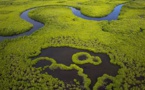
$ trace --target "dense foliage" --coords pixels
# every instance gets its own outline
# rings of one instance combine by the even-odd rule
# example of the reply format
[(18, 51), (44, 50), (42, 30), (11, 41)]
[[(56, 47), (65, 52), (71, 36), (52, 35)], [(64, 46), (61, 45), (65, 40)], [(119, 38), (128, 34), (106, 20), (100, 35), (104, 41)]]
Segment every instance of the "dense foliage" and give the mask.
[(82, 14), (83, 13), (85, 15), (93, 17), (102, 17), (107, 15), (112, 12), (114, 8), (116, 5), (125, 3), (127, 0), (125, 1), (121, 0), (123, 1), (120, 1), (116, 0), (118, 1), (112, 0), (93, 0), (91, 1), (87, 1), (89, 2), (82, 3), (80, 9)]
[[(120, 67), (116, 76), (108, 75), (104, 73), (104, 75), (98, 78), (93, 88), (94, 90), (98, 89), (117, 90), (144, 90), (145, 88), (145, 52), (145, 12), (145, 1), (143, 0), (92, 0), (22, 0), (24, 1), (16, 0), (0, 0), (0, 35), (12, 35), (21, 33), (29, 30), (32, 26), (27, 22), (23, 20), (19, 17), (22, 12), (30, 8), (39, 7), (29, 13), (30, 17), (45, 24), (45, 26), (32, 34), (33, 35), (20, 37), (10, 40), (5, 40), (0, 43), (0, 89), (3, 90), (11, 89), (14, 90), (19, 90), (23, 89), (28, 90), (40, 90), (38, 89), (46, 90), (44, 89), (50, 90), (57, 89), (61, 90), (66, 89), (76, 89), (80, 90), (85, 88), (89, 90), (89, 85), (91, 84), (91, 80), (88, 77), (78, 65), (74, 64), (67, 66), (63, 64), (59, 64), (52, 58), (46, 57), (42, 57), (31, 60), (31, 58), (39, 55), (42, 49), (53, 47), (60, 47), (64, 46), (71, 47), (79, 49), (83, 49), (97, 53), (104, 53), (108, 54), (111, 60), (109, 61), (113, 64), (119, 65)], [(68, 6), (76, 7), (82, 9), (82, 12), (87, 13), (90, 9), (94, 8), (102, 10), (100, 7), (104, 7), (106, 4), (110, 6), (109, 10), (104, 10), (109, 12), (105, 12), (102, 16), (107, 14), (118, 4), (125, 3), (123, 7), (119, 16), (118, 20), (109, 21), (93, 21), (85, 20), (81, 18), (74, 16)], [(78, 71), (78, 75), (83, 78), (83, 86), (81, 86), (77, 80), (73, 80), (77, 83), (69, 84), (52, 76), (48, 73), (41, 73), (45, 68), (49, 68), (52, 70), (59, 68), (62, 70), (70, 70), (74, 69)], [(41, 60), (47, 60), (53, 63), (47, 66), (38, 68), (34, 67), (35, 64)], [(91, 14), (94, 15), (94, 10)], [(84, 7), (86, 9), (83, 11)], [(75, 87), (72, 86), (75, 85)]]

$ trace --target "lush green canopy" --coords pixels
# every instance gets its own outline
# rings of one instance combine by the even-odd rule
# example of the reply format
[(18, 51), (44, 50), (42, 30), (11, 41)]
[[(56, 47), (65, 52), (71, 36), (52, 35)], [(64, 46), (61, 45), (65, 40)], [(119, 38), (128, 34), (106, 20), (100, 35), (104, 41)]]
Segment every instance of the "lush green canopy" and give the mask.
[[(110, 58), (110, 63), (121, 66), (117, 75), (113, 77), (113, 76), (105, 74), (97, 79), (97, 81), (93, 88), (94, 90), (99, 89), (103, 87), (106, 89), (111, 90), (112, 88), (116, 90), (144, 90), (145, 88), (145, 37), (145, 0), (0, 0), (0, 35), (5, 36), (19, 34), (28, 31), (32, 26), (31, 24), (25, 21), (20, 18), (20, 14), (24, 11), (31, 8), (36, 7), (36, 9), (32, 10), (29, 14), (30, 17), (45, 24), (44, 27), (34, 32), (32, 35), (28, 36), (19, 37), (14, 39), (5, 40), (0, 42), (0, 90), (5, 90), (9, 89), (16, 90), (27, 89), (34, 90), (40, 89), (45, 90), (52, 90), (56, 89), (60, 90), (69, 89), (76, 89), (80, 90), (84, 88), (90, 90), (89, 86), (92, 82), (84, 72), (82, 67), (81, 69), (77, 64), (72, 64), (69, 66), (62, 64), (57, 63), (53, 58), (49, 57), (40, 57), (33, 60), (32, 59), (40, 54), (42, 49), (53, 47), (72, 47), (78, 49), (83, 49), (97, 53), (106, 53)], [(80, 9), (83, 14), (90, 16), (95, 16), (102, 17), (108, 14), (112, 11), (115, 6), (124, 3), (124, 5), (119, 16), (118, 20), (108, 21), (96, 21), (86, 20), (78, 17), (73, 14), (69, 7), (70, 6)], [(42, 71), (47, 68), (53, 70), (58, 69), (65, 70), (69, 70), (76, 69), (79, 77), (80, 75), (83, 79), (83, 86), (74, 78), (73, 84), (65, 82), (59, 79), (52, 76), (48, 73), (42, 73)], [(41, 60), (46, 60), (52, 62), (52, 64), (46, 66), (37, 68), (33, 66)], [(108, 84), (104, 81), (107, 79), (112, 81)]]

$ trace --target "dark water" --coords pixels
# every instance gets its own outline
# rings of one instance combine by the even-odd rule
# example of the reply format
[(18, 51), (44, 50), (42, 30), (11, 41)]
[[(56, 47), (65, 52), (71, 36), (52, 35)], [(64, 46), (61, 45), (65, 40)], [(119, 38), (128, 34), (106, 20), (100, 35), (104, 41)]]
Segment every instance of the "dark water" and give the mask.
[(51, 61), (45, 60), (41, 60), (37, 62), (34, 66), (34, 67), (38, 68), (39, 67), (49, 66), (53, 63)]
[[(85, 74), (87, 74), (89, 78), (90, 78), (92, 83), (91, 82), (90, 88), (92, 88), (97, 81), (97, 78), (102, 76), (103, 74), (107, 74), (112, 76), (116, 76), (117, 74), (117, 72), (120, 67), (117, 65), (112, 64), (110, 63), (110, 59), (108, 55), (103, 53), (97, 53), (91, 52), (87, 50), (75, 49), (76, 48), (64, 47), (60, 47), (54, 48), (56, 47), (53, 47), (45, 49), (42, 50), (40, 55), (34, 58), (41, 57), (49, 57), (55, 59), (57, 63), (63, 64), (69, 66), (71, 64), (75, 64), (72, 62), (72, 58), (73, 54), (77, 53), (78, 52), (86, 52), (93, 56), (99, 56), (101, 58), (102, 62), (100, 65), (87, 64), (79, 65), (78, 66), (82, 68), (83, 68)], [(60, 79), (65, 81), (72, 80), (71, 76), (74, 78), (75, 76), (79, 81), (78, 75), (73, 72), (76, 72), (72, 70), (72, 71), (58, 70), (51, 71), (50, 69), (46, 70), (45, 71), (54, 76)], [(66, 73), (67, 71), (67, 75)], [(70, 77), (71, 79), (69, 79)]]
[[(84, 15), (80, 12), (81, 11), (75, 8), (71, 7), (70, 7), (73, 13), (74, 14), (79, 17), (84, 18), (82, 19), (93, 20), (98, 20), (96, 21), (105, 20), (111, 21), (112, 20), (117, 20), (118, 17), (120, 12), (123, 5), (123, 4), (116, 6), (113, 11), (114, 12), (112, 12), (108, 15), (104, 17), (98, 18), (89, 17)], [(96, 12), (97, 12), (97, 11), (96, 10)]]
[(21, 34), (10, 36), (0, 36), (0, 41), (3, 41), (5, 39), (9, 39), (16, 38), (20, 36), (27, 36), (31, 34), (35, 31), (39, 29), (45, 25), (41, 23), (32, 19), (29, 17), (28, 18), (28, 13), (32, 10), (34, 9), (29, 9), (31, 10), (27, 10), (23, 12), (20, 16), (21, 18), (34, 25), (33, 26), (29, 31), (28, 31)]
[(80, 56), (77, 58), (80, 60), (84, 60), (88, 59), (88, 57), (84, 55)]
[(74, 69), (70, 70), (62, 70), (58, 68), (54, 70), (52, 70), (48, 68), (47, 68), (41, 73), (43, 73), (47, 72), (48, 74), (54, 76), (52, 77), (59, 78), (61, 80), (62, 80), (67, 83), (72, 84), (74, 84), (74, 79), (75, 79), (80, 82), (81, 85), (83, 85), (83, 78), (82, 77), (78, 75), (78, 71)]

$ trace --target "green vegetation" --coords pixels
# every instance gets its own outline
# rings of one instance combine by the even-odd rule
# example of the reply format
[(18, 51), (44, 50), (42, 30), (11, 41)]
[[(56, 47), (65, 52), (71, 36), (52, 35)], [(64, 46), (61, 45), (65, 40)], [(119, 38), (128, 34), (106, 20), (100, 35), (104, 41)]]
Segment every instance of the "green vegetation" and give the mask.
[(119, 4), (125, 3), (127, 0), (126, 1), (124, 0), (125, 1), (121, 0), (123, 1), (119, 0), (121, 1), (116, 0), (118, 1), (114, 0), (91, 0), (93, 1), (89, 1), (82, 3), (82, 6), (80, 7), (81, 13), (87, 16), (96, 17), (102, 17), (107, 15), (112, 12), (115, 6)]
[[(79, 52), (75, 54), (72, 56), (72, 61), (76, 64), (84, 64), (89, 63), (95, 65), (97, 65), (101, 63), (102, 62), (100, 58), (101, 57), (95, 56), (91, 56), (89, 53), (85, 52)], [(81, 56), (86, 56), (86, 59), (82, 60), (79, 60), (80, 55)]]
[[(98, 82), (96, 82), (96, 84), (94, 85), (93, 90), (98, 89), (102, 86), (104, 87), (104, 89), (106, 88), (106, 89), (111, 90), (112, 89), (112, 84), (109, 83), (112, 83), (114, 78), (112, 76), (109, 76), (110, 75), (104, 74), (103, 76), (98, 78)], [(107, 85), (107, 84), (110, 84), (110, 85)], [(105, 80), (107, 81), (105, 82)], [(99, 83), (98, 82), (99, 82)]]
[[(66, 5), (64, 4), (59, 2), (61, 2), (63, 1), (64, 3), (66, 0), (39, 0), (33, 1), (35, 0), (29, 0), (17, 1), (19, 0), (11, 1), (9, 0), (5, 1), (1, 0), (0, 3), (0, 26), (1, 24), (0, 29), (0, 35), (3, 36), (7, 36), (19, 34), (27, 31), (31, 29), (29, 28), (32, 28), (32, 25), (24, 20), (23, 21), (20, 17), (20, 14), (24, 11), (31, 8), (44, 6), (47, 5)], [(79, 2), (77, 1), (79, 0), (76, 0), (72, 1), (73, 3)], [(71, 1), (69, 1), (65, 3), (69, 4), (71, 3)], [(84, 1), (86, 0), (82, 0), (82, 1)], [(80, 3), (81, 1), (81, 0), (80, 0)]]
[[(66, 46), (75, 48), (88, 50), (97, 53), (104, 53), (108, 54), (111, 60), (110, 63), (116, 64), (120, 66), (117, 76), (113, 77), (105, 74), (97, 79), (97, 81), (93, 88), (95, 90), (105, 85), (105, 89), (111, 90), (112, 88), (115, 90), (144, 90), (145, 88), (145, 52), (145, 22), (145, 1), (143, 0), (93, 0), (90, 1), (86, 0), (22, 0), (24, 1), (16, 0), (0, 0), (0, 35), (12, 35), (21, 33), (29, 30), (32, 26), (27, 22), (23, 20), (19, 17), (20, 13), (30, 8), (39, 7), (29, 13), (29, 16), (35, 20), (43, 22), (45, 25), (44, 27), (38, 30), (29, 36), (25, 36), (10, 40), (7, 40), (0, 42), (0, 89), (5, 90), (9, 89), (16, 90), (26, 89), (27, 90), (38, 90), (40, 89), (45, 90), (45, 89), (49, 90), (60, 89), (58, 90), (66, 89), (67, 83), (57, 79), (50, 75), (46, 73), (40, 73), (46, 68), (54, 69), (59, 68), (65, 70), (69, 70), (74, 69), (78, 71), (79, 76), (83, 77), (84, 81), (84, 88), (89, 90), (89, 86), (91, 82), (87, 75), (83, 73), (83, 69), (75, 64), (68, 66), (61, 64), (57, 64), (54, 59), (46, 57), (41, 57), (31, 61), (31, 58), (39, 55), (42, 49), (52, 47), (59, 47)], [(105, 21), (91, 21), (82, 19), (74, 16), (68, 6), (73, 6), (79, 8), (86, 8), (88, 5), (88, 8), (96, 8), (102, 7), (107, 4), (110, 8), (108, 13), (112, 10), (114, 6), (120, 4), (126, 2), (122, 9), (118, 20), (110, 21), (111, 22)], [(44, 68), (37, 68), (33, 67), (38, 61), (42, 59), (52, 61), (50, 62), (54, 63), (49, 66), (45, 66)], [(108, 84), (105, 83), (104, 80), (109, 78), (112, 82)], [(81, 89), (78, 84), (76, 89)], [(96, 6), (98, 4), (103, 6)], [(102, 16), (106, 14), (105, 12)]]
[(118, 19), (120, 20), (116, 21), (113, 21), (104, 25), (103, 30), (108, 32), (115, 33), (130, 34), (139, 34), (141, 31), (142, 33), (144, 29), (145, 31), (145, 24), (144, 19), (145, 21), (144, 15), (145, 17), (145, 13), (143, 13), (144, 11), (144, 5), (143, 1), (137, 2), (139, 1), (133, 1), (135, 2), (128, 3), (123, 6), (122, 11), (120, 14), (119, 18)]

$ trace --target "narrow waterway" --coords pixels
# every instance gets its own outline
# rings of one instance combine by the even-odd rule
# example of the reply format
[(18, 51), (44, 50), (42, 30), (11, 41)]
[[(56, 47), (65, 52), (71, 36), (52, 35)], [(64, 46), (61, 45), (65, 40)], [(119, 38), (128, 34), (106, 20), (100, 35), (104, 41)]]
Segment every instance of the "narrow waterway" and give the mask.
[(6, 39), (11, 39), (16, 38), (20, 36), (26, 36), (30, 35), (35, 31), (43, 27), (45, 25), (43, 23), (36, 21), (32, 19), (28, 16), (28, 13), (32, 10), (34, 9), (30, 9), (25, 11), (20, 15), (20, 17), (33, 25), (33, 27), (29, 30), (28, 31), (21, 34), (10, 36), (0, 36), (0, 41), (2, 41)]
[[(36, 21), (32, 19), (28, 16), (28, 13), (32, 10), (34, 9), (30, 9), (25, 11), (20, 15), (21, 18), (34, 25), (33, 26), (29, 31), (28, 29), (28, 31), (21, 34), (10, 36), (0, 36), (0, 41), (2, 41), (6, 39), (11, 39), (16, 38), (20, 36), (26, 36), (30, 35), (35, 31), (43, 27), (45, 25), (43, 23)], [(105, 20), (109, 20), (107, 21), (113, 20), (117, 20), (119, 14), (123, 5), (123, 4), (116, 6), (113, 11), (114, 12), (112, 12), (108, 15), (104, 17), (98, 18), (94, 18), (86, 16), (82, 14), (81, 14), (80, 10), (76, 9), (77, 8), (70, 7), (74, 15), (75, 15), (82, 18), (89, 20), (98, 20), (96, 21)]]
[[(76, 9), (77, 8), (70, 7), (74, 15), (75, 15), (84, 19), (91, 20), (96, 20), (98, 21), (103, 20), (107, 20), (109, 21), (113, 20), (117, 20), (120, 12), (123, 5), (123, 4), (116, 6), (113, 11), (114, 12), (112, 12), (108, 15), (104, 17), (96, 18), (98, 17), (93, 18), (95, 17), (91, 17), (83, 15), (80, 10)], [(97, 11), (96, 10), (96, 12), (97, 12)]]

